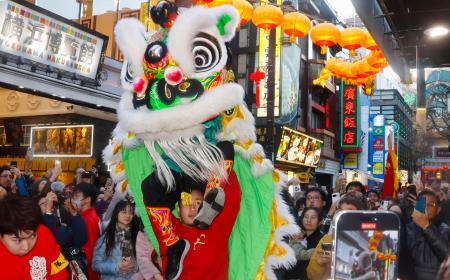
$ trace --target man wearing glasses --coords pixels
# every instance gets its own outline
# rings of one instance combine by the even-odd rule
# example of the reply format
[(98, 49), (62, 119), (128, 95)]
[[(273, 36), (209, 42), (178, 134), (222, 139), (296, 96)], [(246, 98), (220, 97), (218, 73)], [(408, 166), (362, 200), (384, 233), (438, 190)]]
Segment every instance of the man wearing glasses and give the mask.
[(415, 210), (412, 215), (412, 222), (408, 224), (406, 228), (407, 234), (407, 244), (408, 252), (413, 261), (413, 266), (415, 271), (416, 279), (420, 280), (435, 279), (436, 275), (441, 264), (447, 256), (450, 244), (450, 229), (448, 225), (438, 219), (438, 215), (441, 209), (439, 197), (432, 191), (426, 190), (419, 193), (419, 198), (424, 196), (426, 199), (426, 204), (425, 213)]
[[(28, 193), (26, 189), (26, 184), (25, 180), (21, 174), (20, 170), (15, 166), (4, 165), (0, 167), (0, 187), (4, 189), (7, 194), (16, 193), (22, 196), (28, 196)], [(3, 190), (0, 193), (4, 193)]]
[(4, 166), (0, 166), (0, 186), (6, 193), (10, 193), (12, 192), (11, 187), (13, 183), (14, 175), (11, 173), (10, 168), (9, 166), (5, 165)]

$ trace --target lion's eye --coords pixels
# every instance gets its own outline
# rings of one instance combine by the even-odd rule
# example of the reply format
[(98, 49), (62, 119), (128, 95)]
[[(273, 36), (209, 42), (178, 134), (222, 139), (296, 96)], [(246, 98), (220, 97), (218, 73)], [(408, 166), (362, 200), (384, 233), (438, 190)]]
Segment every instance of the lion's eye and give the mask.
[(193, 45), (194, 62), (195, 64), (196, 72), (203, 72), (208, 71), (215, 67), (220, 61), (222, 54), (220, 45), (217, 39), (208, 34), (204, 33), (199, 33), (194, 40)]
[(167, 54), (167, 48), (165, 44), (159, 41), (156, 41), (147, 46), (147, 48), (145, 54), (145, 59), (148, 63), (153, 64), (160, 62)]

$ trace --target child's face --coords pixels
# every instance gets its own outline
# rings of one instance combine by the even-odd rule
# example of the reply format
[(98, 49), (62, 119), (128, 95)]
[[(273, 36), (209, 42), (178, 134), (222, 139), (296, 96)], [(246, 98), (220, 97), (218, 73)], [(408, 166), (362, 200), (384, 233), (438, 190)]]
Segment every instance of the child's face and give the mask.
[(203, 195), (200, 191), (196, 190), (191, 191), (192, 201), (192, 205), (186, 205), (184, 206), (180, 204), (179, 209), (180, 207), (180, 214), (181, 220), (185, 225), (192, 226), (195, 218), (197, 214), (198, 210), (201, 205), (203, 201)]

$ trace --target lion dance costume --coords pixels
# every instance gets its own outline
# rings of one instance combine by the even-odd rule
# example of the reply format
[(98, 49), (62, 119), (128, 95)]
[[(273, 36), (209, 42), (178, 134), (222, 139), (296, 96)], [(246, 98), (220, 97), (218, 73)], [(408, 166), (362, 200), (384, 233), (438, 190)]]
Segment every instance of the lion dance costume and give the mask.
[(221, 211), (227, 198), (223, 189), (231, 184), (241, 190), (241, 201), (231, 206), (238, 211), (228, 241), (228, 279), (276, 279), (275, 270), (279, 268), (288, 268), (296, 263), (295, 254), (285, 241), (287, 237), (298, 233), (299, 229), (289, 211), (282, 194), (282, 188), (286, 181), (282, 174), (274, 170), (272, 163), (265, 156), (262, 148), (256, 141), (254, 118), (245, 105), (243, 88), (235, 82), (233, 73), (226, 68), (231, 56), (226, 43), (232, 40), (240, 20), (237, 11), (230, 5), (208, 8), (197, 6), (178, 13), (176, 6), (170, 2), (162, 1), (150, 10), (153, 21), (161, 25), (161, 30), (154, 32), (146, 32), (144, 26), (135, 19), (123, 19), (116, 26), (115, 30), (117, 43), (126, 60), (121, 74), (122, 84), (127, 91), (123, 94), (117, 111), (119, 121), (114, 131), (111, 143), (104, 151), (104, 161), (112, 165), (111, 177), (117, 184), (116, 194), (132, 194), (151, 242), (159, 254), (167, 254), (167, 262), (162, 264), (166, 279), (176, 279), (182, 274), (184, 257), (194, 246), (179, 236), (173, 225), (175, 217), (172, 213), (178, 201), (183, 201), (192, 188), (200, 187), (205, 194), (203, 203), (192, 225), (204, 231), (214, 224), (214, 219)]

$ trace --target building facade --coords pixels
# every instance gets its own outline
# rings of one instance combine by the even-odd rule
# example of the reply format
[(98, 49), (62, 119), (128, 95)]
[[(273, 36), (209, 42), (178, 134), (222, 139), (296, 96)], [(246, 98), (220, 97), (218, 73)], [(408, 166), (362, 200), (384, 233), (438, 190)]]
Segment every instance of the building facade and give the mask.
[(384, 115), (386, 125), (392, 125), (395, 121), (399, 126), (398, 157), (399, 169), (414, 171), (413, 148), (412, 143), (414, 143), (414, 114), (412, 110), (400, 94), (396, 89), (377, 89), (371, 97), (369, 97), (370, 101), (370, 114), (375, 115), (380, 114)]

